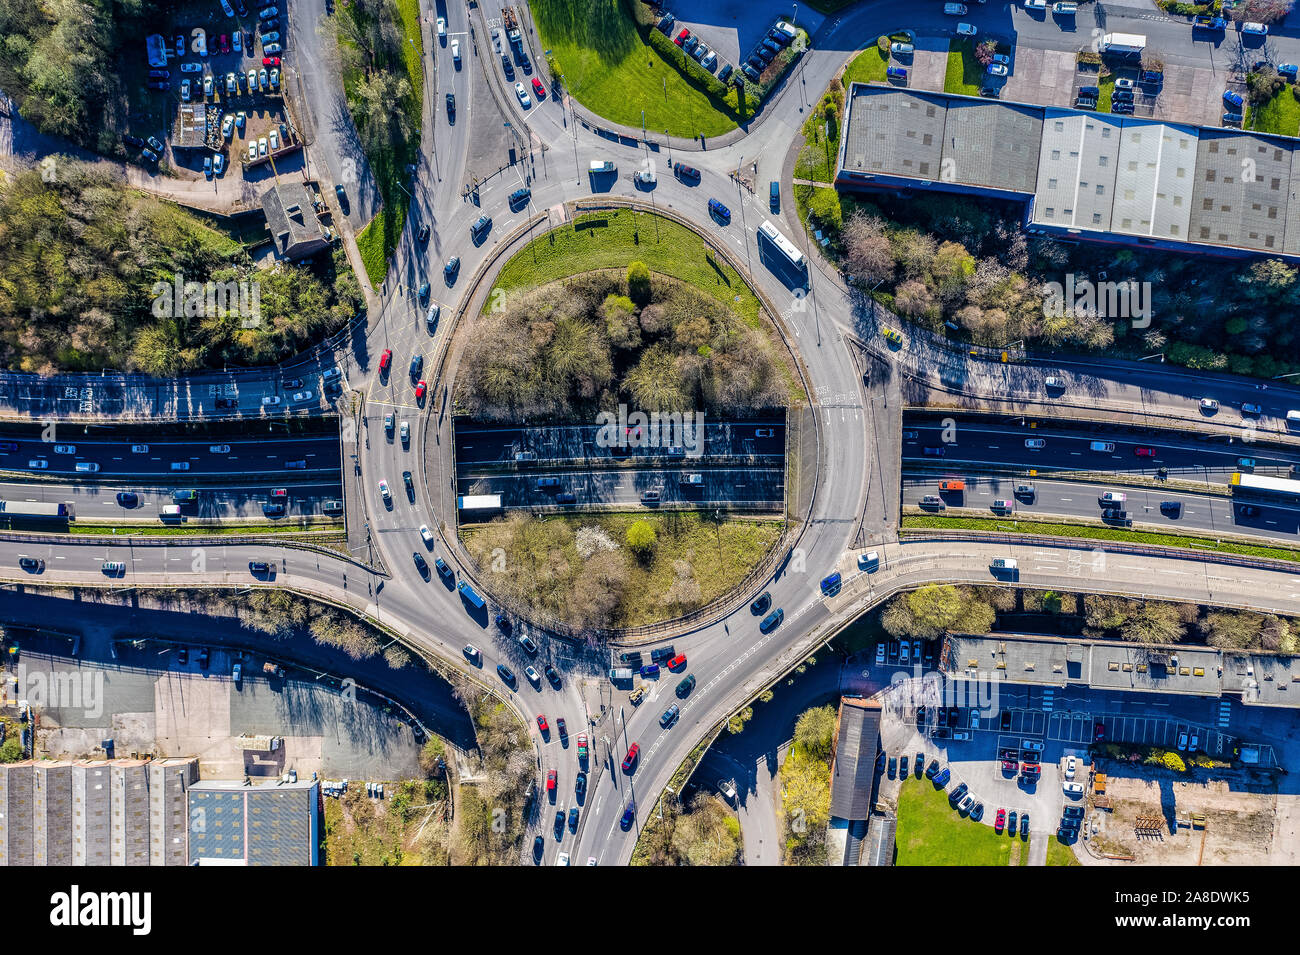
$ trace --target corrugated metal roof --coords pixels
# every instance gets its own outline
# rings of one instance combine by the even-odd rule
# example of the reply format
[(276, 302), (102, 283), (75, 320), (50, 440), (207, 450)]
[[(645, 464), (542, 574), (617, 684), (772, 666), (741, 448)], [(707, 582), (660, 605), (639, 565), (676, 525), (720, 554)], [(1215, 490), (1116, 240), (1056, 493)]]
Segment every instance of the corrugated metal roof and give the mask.
[(1190, 229), (1192, 241), (1242, 247), (1268, 252), (1283, 252), (1295, 147), (1278, 139), (1231, 131), (1206, 130), (1200, 136)]
[(839, 716), (839, 729), (831, 775), (831, 796), (830, 815), (851, 821), (865, 819), (869, 813), (874, 800), (874, 779), (881, 713), (879, 703), (846, 698), (841, 701)]

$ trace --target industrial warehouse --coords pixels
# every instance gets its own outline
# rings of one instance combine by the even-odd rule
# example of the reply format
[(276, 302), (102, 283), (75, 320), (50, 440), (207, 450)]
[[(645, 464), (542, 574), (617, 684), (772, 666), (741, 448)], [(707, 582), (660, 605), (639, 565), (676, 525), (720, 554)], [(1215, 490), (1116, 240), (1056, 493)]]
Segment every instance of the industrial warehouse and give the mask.
[(1035, 106), (958, 95), (913, 91), (856, 83), (850, 89), (842, 132), (835, 184), (843, 190), (938, 190), (1026, 202), (1024, 226), (1030, 233), (1146, 247), (1237, 256), (1262, 253), (1300, 259), (1299, 139), (1218, 128), (1192, 126), (1063, 108)]

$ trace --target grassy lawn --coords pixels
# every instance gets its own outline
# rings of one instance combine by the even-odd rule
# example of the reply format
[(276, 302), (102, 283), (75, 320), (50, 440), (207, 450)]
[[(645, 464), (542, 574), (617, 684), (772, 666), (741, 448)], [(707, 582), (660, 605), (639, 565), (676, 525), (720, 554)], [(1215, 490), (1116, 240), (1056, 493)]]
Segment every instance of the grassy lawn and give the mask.
[(1300, 135), (1300, 105), (1292, 91), (1294, 87), (1287, 85), (1266, 103), (1257, 107), (1251, 107), (1246, 118), (1245, 128), (1262, 132), (1293, 136)]
[[(794, 177), (821, 182), (829, 182), (833, 178), (838, 147), (838, 129), (828, 136), (821, 108), (811, 111), (801, 131), (805, 141), (796, 163)], [(842, 80), (846, 98), (853, 82), (885, 81), (889, 55), (881, 51), (878, 46), (873, 45), (858, 54), (845, 70)]]
[(740, 275), (724, 262), (714, 258), (698, 235), (686, 227), (648, 213), (618, 210), (586, 214), (561, 228), (540, 236), (514, 256), (499, 273), (496, 287), (506, 291), (537, 286), (595, 269), (624, 268), (633, 260), (642, 261), (653, 271), (683, 280), (728, 306), (753, 327), (759, 326), (759, 301)]
[(1300, 562), (1300, 549), (1221, 541), (1210, 538), (1154, 532), (1135, 531), (1101, 526), (1088, 526), (1040, 521), (1005, 520), (981, 518), (950, 518), (925, 515), (910, 515), (902, 517), (903, 528), (913, 527), (986, 530), (1008, 533), (1038, 534), (1066, 538), (1126, 541), (1135, 543), (1188, 548), (1193, 547), (1213, 552)]
[[(614, 615), (614, 626), (638, 626), (679, 615), (682, 610), (703, 606), (731, 590), (764, 557), (781, 535), (780, 521), (736, 520), (713, 521), (697, 513), (679, 512), (662, 514), (641, 512), (541, 518), (526, 535), (512, 536), (501, 523), (461, 528), (461, 538), (475, 559), (489, 592), (517, 593), (530, 604), (565, 619), (573, 619), (572, 608), (582, 591), (587, 561), (579, 552), (579, 531), (598, 530), (615, 547), (614, 553), (625, 556), (626, 576)], [(648, 521), (656, 531), (657, 542), (649, 559), (637, 560), (626, 548), (627, 527), (639, 520)], [(663, 601), (686, 566), (699, 591), (693, 606), (666, 605)], [(505, 553), (504, 569), (493, 571), (493, 550), (499, 546)]]
[(1115, 87), (1115, 75), (1112, 73), (1099, 78), (1098, 83), (1099, 94), (1097, 108), (1097, 112), (1109, 112), (1111, 109), (1113, 92)]
[(643, 110), (645, 128), (652, 134), (666, 132), (680, 137), (717, 136), (736, 128), (736, 120), (720, 111), (709, 97), (689, 83), (679, 70), (643, 41), (621, 0), (533, 0), (531, 5), (542, 49), (552, 51), (549, 57), (554, 72), (561, 75), (573, 96), (588, 109), (620, 125), (641, 128)]
[(886, 72), (889, 62), (889, 54), (880, 50), (878, 46), (874, 45), (858, 54), (846, 69), (842, 79), (846, 92), (853, 82), (886, 81)]
[(975, 43), (973, 38), (967, 37), (954, 38), (950, 45), (944, 84), (944, 91), (949, 93), (977, 96), (984, 80), (984, 68), (975, 57), (974, 52)]
[[(401, 102), (411, 133), (407, 148), (400, 152), (388, 141), (367, 152), (367, 160), (384, 204), (382, 209), (368, 225), (358, 233), (357, 240), (370, 284), (377, 287), (386, 278), (391, 254), (395, 248), (405, 222), (407, 197), (403, 186), (411, 179), (406, 167), (418, 159), (420, 139), (424, 85), (424, 41), (421, 29), (418, 0), (393, 0), (397, 13), (398, 43), (410, 92)], [(351, 109), (355, 103), (357, 86), (363, 74), (355, 57), (345, 57), (343, 73), (344, 90)], [(340, 35), (339, 43), (342, 48), (352, 45)], [(341, 12), (335, 16), (353, 16), (350, 12)]]
[[(936, 790), (929, 781), (910, 778), (902, 784), (899, 795), (896, 843), (898, 866), (1006, 866), (1010, 862), (1013, 840), (1005, 835), (999, 836), (988, 824), (970, 822), (949, 806), (946, 790)], [(1022, 856), (1027, 856), (1029, 846), (1026, 842), (1021, 849)], [(996, 812), (996, 807), (986, 807), (986, 815)]]
[(1046, 856), (1046, 866), (1081, 866), (1082, 864), (1077, 858), (1073, 850), (1070, 846), (1062, 844), (1055, 836), (1050, 836)]
[(401, 231), (406, 215), (406, 208), (402, 206), (392, 208), (385, 206), (355, 237), (371, 286), (377, 288), (384, 282), (389, 266), (391, 252)]

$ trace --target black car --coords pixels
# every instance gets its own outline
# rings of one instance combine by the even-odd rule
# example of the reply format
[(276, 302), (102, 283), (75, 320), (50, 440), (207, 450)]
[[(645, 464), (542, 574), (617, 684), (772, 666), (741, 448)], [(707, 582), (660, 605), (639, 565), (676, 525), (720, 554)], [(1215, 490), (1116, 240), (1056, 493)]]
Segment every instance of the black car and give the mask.
[(937, 759), (931, 761), (924, 771), (924, 774), (927, 779), (933, 780), (939, 771), (939, 765)]
[(1011, 727), (1012, 715), (1010, 711), (1003, 710), (1000, 715), (1000, 721), (999, 725), (1001, 731), (1005, 732), (1009, 731)]
[(454, 117), (456, 110), (456, 103), (454, 93), (448, 92), (446, 95), (446, 107), (449, 118)]
[(507, 54), (502, 54), (501, 59), (504, 72), (508, 78), (513, 79), (514, 75), (514, 67)]
[(270, 564), (265, 561), (250, 561), (249, 566), (250, 572), (256, 574), (265, 574), (269, 572), (270, 568)]
[(481, 215), (471, 226), (470, 231), (472, 239), (477, 240), (491, 229), (492, 222), (491, 218), (486, 215)]
[(496, 668), (498, 674), (505, 683), (513, 687), (517, 681), (515, 674), (507, 667), (503, 664), (498, 664)]
[(129, 134), (123, 135), (122, 139), (125, 144), (134, 148), (142, 148), (145, 146), (145, 142), (141, 138)]
[(1258, 516), (1260, 510), (1257, 506), (1245, 504), (1240, 504), (1238, 507), (1238, 514), (1242, 517), (1253, 517)]
[(557, 670), (552, 665), (548, 664), (544, 667), (544, 675), (554, 688), (558, 690), (561, 686), (561, 681)]
[(580, 801), (584, 799), (587, 785), (587, 774), (581, 771), (577, 773), (575, 781), (575, 790), (576, 798)]
[(690, 694), (696, 684), (696, 677), (693, 675), (688, 675), (679, 682), (675, 690), (676, 695), (680, 698), (684, 698)]
[(947, 708), (947, 725), (954, 727), (958, 726), (959, 718), (959, 712), (957, 707), (952, 706)]
[(228, 397), (217, 397), (215, 400), (215, 407), (218, 409), (234, 409), (238, 407), (238, 403), (237, 399)]
[(701, 178), (699, 170), (695, 168), (679, 162), (674, 164), (674, 171), (678, 178), (684, 181), (699, 182)]
[(425, 244), (429, 241), (430, 231), (429, 225), (425, 224), (420, 227), (417, 237), (420, 244)]
[(182, 646), (178, 651), (177, 660), (180, 665), (186, 665), (188, 662), (188, 648)]
[(509, 206), (513, 210), (526, 203), (531, 198), (531, 190), (527, 188), (519, 188), (510, 194), (508, 201)]
[(418, 571), (423, 578), (429, 579), (429, 570), (428, 565), (423, 555), (417, 551), (412, 554), (414, 563)]
[(133, 508), (137, 506), (138, 502), (138, 496), (135, 492), (125, 491), (121, 491), (116, 494), (117, 503), (121, 506), (127, 508)]
[(923, 727), (926, 721), (927, 709), (923, 704), (922, 706), (918, 706), (916, 713), (916, 724), (918, 728)]
[(415, 494), (412, 475), (410, 471), (403, 471), (403, 480), (408, 498), (413, 504), (415, 499)]
[(752, 602), (750, 608), (753, 615), (757, 616), (766, 612), (771, 603), (771, 596), (770, 592), (765, 591)]
[(557, 840), (562, 838), (565, 821), (565, 815), (563, 810), (557, 810), (555, 818), (555, 833)]
[(201, 647), (199, 654), (198, 661), (201, 669), (207, 669), (209, 664), (210, 652), (208, 647)]
[(679, 706), (675, 703), (669, 706), (667, 710), (665, 710), (660, 719), (660, 724), (662, 728), (667, 728), (675, 722), (679, 715)]
[(924, 761), (924, 752), (918, 752), (915, 754), (914, 767), (914, 773), (917, 778), (921, 777), (923, 773), (925, 764)]
[(1182, 503), (1178, 501), (1162, 501), (1159, 506), (1160, 512), (1172, 517), (1178, 517), (1181, 513)]
[(783, 609), (779, 608), (770, 613), (760, 624), (760, 631), (765, 634), (769, 633), (777, 627), (783, 620)]
[(533, 848), (533, 851), (535, 858), (540, 858), (544, 851), (544, 837), (540, 835), (535, 837)]
[(964, 797), (968, 790), (968, 786), (964, 783), (960, 783), (950, 794), (949, 800), (954, 803), (959, 801)]
[(1022, 839), (1027, 839), (1029, 835), (1029, 814), (1026, 810), (1021, 816), (1020, 823), (1020, 835)]
[(149, 72), (149, 77), (153, 79), (168, 79), (170, 76), (170, 71), (163, 69), (151, 69)]
[(43, 571), (46, 563), (43, 559), (24, 556), (19, 558), (19, 566), (23, 569), (31, 573), (39, 573)]
[(506, 633), (510, 632), (512, 625), (508, 617), (503, 612), (499, 612), (495, 614), (494, 620), (499, 629)]

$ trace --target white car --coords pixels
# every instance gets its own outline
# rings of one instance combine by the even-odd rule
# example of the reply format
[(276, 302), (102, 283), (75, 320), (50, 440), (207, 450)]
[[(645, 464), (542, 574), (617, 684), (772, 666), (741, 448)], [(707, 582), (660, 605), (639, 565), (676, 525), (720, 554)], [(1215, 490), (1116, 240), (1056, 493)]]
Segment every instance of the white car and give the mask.
[(269, 149), (273, 152), (279, 149), (278, 132), (274, 129), (269, 131), (268, 139)]
[(228, 96), (232, 96), (236, 94), (238, 86), (235, 74), (232, 72), (228, 72), (226, 76), (226, 92)]
[(76, 454), (76, 445), (54, 445), (54, 452), (60, 454)]
[(213, 168), (216, 175), (220, 176), (224, 170), (225, 162), (225, 158), (223, 154), (219, 152), (213, 155)]
[(891, 43), (891, 52), (895, 54), (909, 55), (914, 53), (914, 47), (912, 43), (898, 42)]
[(403, 420), (400, 425), (399, 433), (401, 442), (405, 445), (409, 443), (410, 437), (410, 430), (408, 421)]
[(186, 78), (182, 80), (180, 91), (181, 98), (183, 102), (189, 102), (191, 98), (191, 86), (189, 78)]
[(257, 144), (258, 154), (259, 158), (267, 156), (268, 150), (267, 139), (264, 137), (259, 137)]
[(255, 140), (248, 140), (248, 160), (252, 161), (257, 159), (257, 144)]
[(1084, 787), (1081, 783), (1075, 782), (1065, 782), (1062, 787), (1065, 794), (1071, 796), (1082, 796), (1084, 792)]
[(234, 116), (231, 114), (226, 114), (223, 119), (221, 129), (223, 138), (228, 140), (232, 138), (234, 127)]
[(522, 82), (515, 82), (515, 92), (522, 106), (526, 109), (531, 106), (531, 101), (527, 90)]
[(1047, 6), (1047, 0), (1024, 0), (1024, 8), (1032, 10), (1046, 10)]
[(875, 659), (876, 666), (884, 665), (886, 661), (886, 648), (884, 642), (882, 641), (877, 644), (877, 649)]
[(1133, 89), (1135, 86), (1135, 82), (1133, 79), (1125, 77), (1120, 77), (1115, 80), (1115, 87), (1121, 89)]
[(1216, 412), (1219, 408), (1219, 403), (1216, 399), (1208, 398), (1203, 398), (1200, 402), (1200, 407), (1203, 412)]
[(211, 445), (209, 448), (209, 453), (214, 454), (229, 454), (231, 449), (229, 445), (223, 444)]
[(420, 534), (426, 547), (431, 548), (434, 546), (434, 538), (428, 526), (426, 525), (421, 525), (419, 529)]
[(1077, 762), (1075, 757), (1072, 755), (1067, 757), (1065, 767), (1065, 778), (1068, 780), (1073, 780), (1076, 773), (1076, 766)]
[(203, 88), (205, 98), (211, 98), (213, 94), (213, 79), (211, 75), (204, 75)]
[(459, 40), (453, 39), (450, 43), (450, 49), (455, 63), (459, 64), (460, 58)]
[(49, 462), (44, 459), (35, 459), (29, 461), (29, 469), (43, 470), (49, 468)]
[(247, 85), (249, 94), (256, 91), (258, 85), (257, 82), (257, 69), (248, 69), (246, 77)]
[(197, 63), (185, 63), (180, 66), (181, 73), (201, 73), (203, 68), (201, 64)]
[(436, 21), (437, 32), (438, 38), (446, 38), (446, 20), (442, 17), (438, 17)]
[(1025, 439), (1025, 447), (1028, 449), (1039, 450), (1045, 447), (1045, 439), (1039, 438), (1034, 438), (1030, 439)]
[(280, 404), (282, 399), (277, 395), (270, 395), (262, 397), (262, 406), (275, 406)]
[(132, 445), (132, 453), (148, 453), (149, 449), (149, 445), (140, 444)]
[(125, 572), (126, 566), (124, 562), (112, 561), (105, 561), (102, 565), (102, 572), (108, 574), (113, 575)]
[(973, 24), (963, 23), (959, 23), (957, 29), (957, 34), (960, 36), (969, 36), (974, 37), (977, 33), (977, 29)]
[(292, 396), (292, 401), (296, 403), (309, 401), (313, 399), (313, 391), (309, 390), (305, 390), (303, 391), (295, 392)]
[(991, 63), (987, 66), (986, 71), (989, 75), (998, 76), (1007, 76), (1009, 72), (1008, 68), (1005, 64)]
[(865, 571), (871, 571), (877, 568), (879, 564), (879, 553), (874, 551), (858, 555), (857, 561), (859, 569)]
[(387, 502), (391, 501), (391, 493), (388, 485), (385, 480), (381, 480), (378, 485), (378, 489), (382, 499), (387, 503)]
[(269, 55), (275, 55), (283, 52), (283, 48), (281, 44), (277, 42), (271, 43), (263, 43), (263, 53)]

